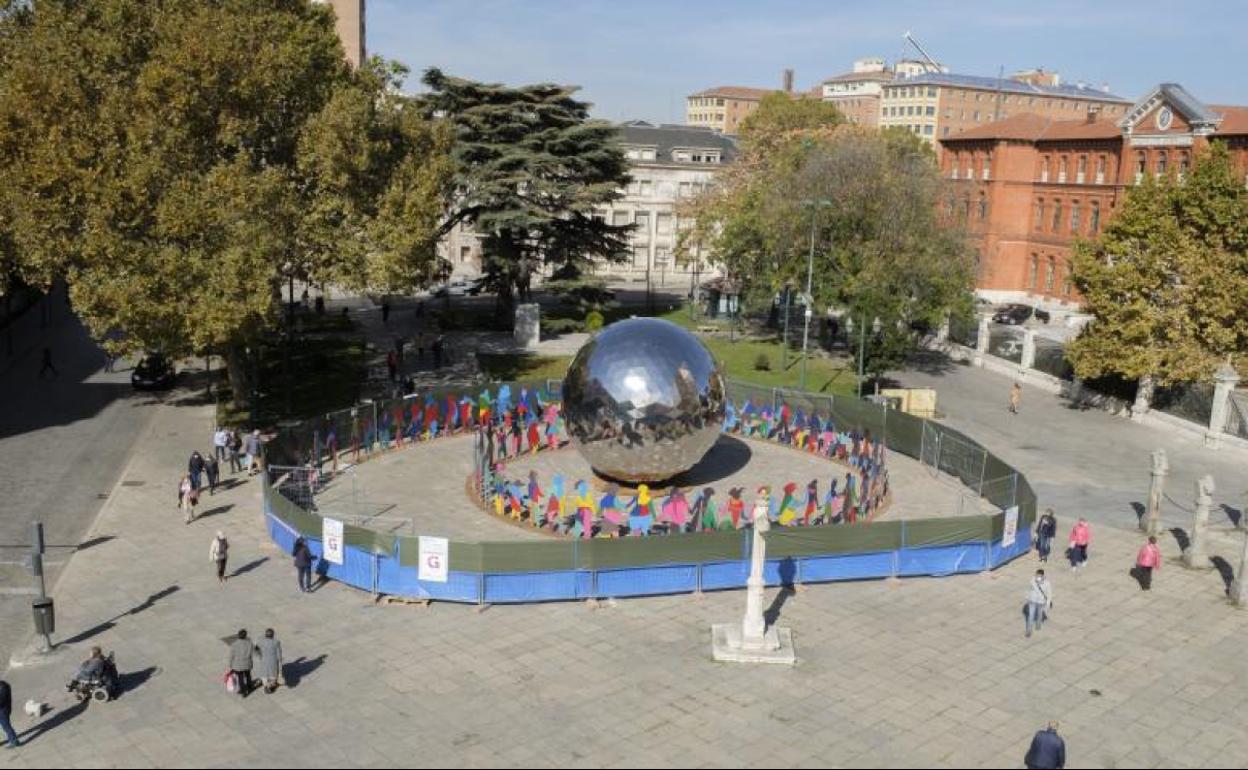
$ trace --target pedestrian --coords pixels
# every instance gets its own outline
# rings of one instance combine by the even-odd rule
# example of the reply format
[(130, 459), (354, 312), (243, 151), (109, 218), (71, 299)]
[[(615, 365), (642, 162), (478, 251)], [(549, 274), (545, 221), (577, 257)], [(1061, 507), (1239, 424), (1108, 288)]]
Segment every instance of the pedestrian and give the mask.
[(17, 748), (20, 744), (11, 722), (12, 698), (10, 685), (5, 681), (0, 679), (0, 728), (6, 737), (6, 744), (8, 748)]
[(1036, 530), (1037, 548), (1040, 562), (1047, 562), (1051, 551), (1052, 541), (1056, 534), (1057, 524), (1053, 509), (1049, 507), (1038, 521)]
[(38, 376), (42, 380), (47, 372), (51, 372), (53, 379), (59, 378), (59, 372), (53, 364), (51, 349), (48, 347), (44, 347), (42, 353), (42, 361)]
[(229, 543), (222, 531), (218, 531), (215, 536), (210, 546), (210, 561), (215, 562), (217, 569), (217, 576), (220, 584), (224, 584), (227, 579), (225, 573), (228, 559)]
[(1059, 725), (1058, 721), (1050, 721), (1046, 729), (1036, 733), (1024, 759), (1025, 767), (1036, 770), (1061, 770), (1065, 764), (1065, 745), (1064, 741), (1057, 732)]
[(114, 365), (116, 360), (116, 356), (105, 349), (104, 354), (104, 373), (110, 373), (114, 372)]
[(435, 369), (440, 369), (443, 361), (444, 345), (443, 337), (439, 334), (432, 344), (433, 365)]
[(1090, 524), (1081, 516), (1072, 529), (1069, 540), (1071, 569), (1078, 572), (1088, 560), (1088, 549), (1091, 537)]
[(205, 463), (201, 454), (196, 450), (192, 452), (188, 462), (188, 471), (191, 483), (196, 490), (200, 489), (202, 485), (202, 477), (205, 467)]
[(218, 458), (214, 455), (210, 455), (205, 462), (205, 472), (210, 490), (210, 495), (215, 495), (215, 489), (219, 481), (219, 471), (220, 473)]
[(254, 429), (252, 433), (248, 435), (244, 442), (245, 458), (245, 463), (249, 477), (260, 469), (260, 430)]
[(254, 647), (247, 637), (246, 629), (240, 629), (235, 640), (230, 644), (228, 658), (228, 666), (236, 681), (239, 695), (244, 698), (248, 695), (252, 688), (252, 674)]
[(1051, 585), (1046, 577), (1043, 569), (1038, 569), (1034, 575), (1029, 589), (1025, 611), (1025, 636), (1030, 638), (1033, 628), (1038, 631), (1052, 606), (1052, 589)]
[(390, 306), (388, 301), (383, 301), (382, 308), (382, 312), (383, 324), (388, 324), (388, 320), (390, 315)]
[(1151, 590), (1151, 584), (1154, 571), (1159, 571), (1161, 567), (1161, 555), (1155, 536), (1149, 536), (1147, 543), (1143, 545), (1138, 553), (1136, 563), (1137, 573), (1141, 589), (1145, 591)]
[(313, 560), (313, 556), (304, 538), (299, 536), (295, 542), (292, 554), (294, 565), (297, 571), (297, 581), (300, 592), (307, 593), (311, 592), (311, 576)]
[(214, 432), (213, 439), (214, 455), (218, 460), (222, 461), (226, 460), (229, 442), (230, 442), (230, 432), (223, 426), (217, 426)]
[(1022, 390), (1020, 383), (1015, 382), (1010, 389), (1009, 398), (1009, 409), (1011, 413), (1017, 415), (1019, 412), (1019, 407), (1021, 402)]
[(185, 512), (185, 523), (189, 524), (193, 522), (195, 518), (195, 510), (198, 500), (198, 491), (191, 482), (189, 474), (184, 474), (179, 486), (179, 507)]
[(255, 650), (259, 660), (256, 673), (266, 694), (274, 693), (278, 686), (282, 670), (282, 650), (280, 641), (275, 638), (275, 632), (271, 627), (264, 631), (264, 637), (255, 644)]
[(387, 353), (386, 362), (390, 381), (394, 383), (397, 379), (397, 372), (398, 368), (397, 355), (393, 350)]
[(227, 445), (229, 452), (229, 456), (231, 473), (241, 472), (243, 468), (241, 461), (242, 438), (237, 430), (229, 431), (229, 439)]

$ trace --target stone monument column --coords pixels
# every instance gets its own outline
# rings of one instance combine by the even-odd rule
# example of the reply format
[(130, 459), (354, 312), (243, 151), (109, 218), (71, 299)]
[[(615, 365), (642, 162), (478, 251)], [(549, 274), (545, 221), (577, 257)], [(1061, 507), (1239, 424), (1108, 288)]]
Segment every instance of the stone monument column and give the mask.
[(1234, 580), (1230, 589), (1230, 596), (1234, 604), (1240, 607), (1248, 606), (1248, 533), (1243, 540), (1243, 547), (1239, 567)]
[(764, 574), (766, 543), (763, 536), (770, 528), (769, 518), (765, 515), (755, 518), (752, 529), (751, 568), (747, 584), (747, 603), (742, 625), (742, 645), (746, 647), (764, 648), (769, 647), (765, 638), (766, 624), (763, 610)]
[(989, 329), (990, 317), (987, 315), (981, 315), (979, 319), (978, 331), (974, 358), (973, 362), (975, 366), (983, 367), (984, 363), (984, 358), (989, 348), (990, 336), (990, 327)]
[(795, 655), (790, 628), (767, 627), (763, 606), (765, 582), (764, 573), (766, 554), (766, 543), (764, 535), (771, 527), (766, 514), (754, 518), (753, 526), (750, 571), (747, 581), (746, 609), (741, 624), (716, 624), (712, 626), (712, 650), (714, 659), (723, 662), (795, 664)]
[(1151, 453), (1152, 465), (1149, 492), (1145, 516), (1141, 517), (1140, 528), (1146, 530), (1150, 536), (1159, 536), (1160, 530), (1160, 508), (1164, 493), (1165, 481), (1169, 470), (1167, 457), (1164, 449), (1156, 449)]
[(1231, 394), (1241, 379), (1232, 365), (1228, 356), (1227, 360), (1221, 365), (1215, 375), (1215, 391), (1213, 399), (1210, 422), (1205, 437), (1206, 446), (1213, 448), (1219, 447), (1225, 430)]
[(531, 350), (538, 348), (540, 340), (540, 306), (536, 303), (518, 305), (515, 312), (514, 341), (520, 347)]
[(1036, 332), (1034, 320), (1029, 319), (1024, 326), (1024, 334), (1022, 344), (1022, 352), (1020, 364), (1021, 369), (1028, 370), (1034, 368), (1036, 349), (1035, 341), (1036, 339)]
[(1189, 547), (1183, 551), (1183, 564), (1190, 569), (1210, 569), (1212, 565), (1207, 553), (1207, 528), (1215, 485), (1212, 476), (1207, 475), (1196, 482), (1196, 505)]

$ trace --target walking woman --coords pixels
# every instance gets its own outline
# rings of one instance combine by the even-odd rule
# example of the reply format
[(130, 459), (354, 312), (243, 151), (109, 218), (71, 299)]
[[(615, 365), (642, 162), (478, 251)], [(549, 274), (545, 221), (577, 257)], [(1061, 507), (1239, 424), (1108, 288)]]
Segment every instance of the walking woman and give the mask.
[(195, 520), (195, 507), (198, 501), (198, 490), (193, 485), (189, 474), (184, 474), (179, 487), (179, 507), (185, 512), (185, 523), (189, 524)]
[(1053, 509), (1049, 507), (1038, 521), (1036, 532), (1038, 554), (1040, 562), (1047, 562), (1051, 551), (1052, 541), (1056, 534), (1057, 524)]
[(1071, 568), (1076, 572), (1080, 571), (1088, 559), (1088, 549), (1091, 537), (1091, 529), (1086, 519), (1080, 517), (1072, 529), (1069, 540)]
[(218, 582), (223, 585), (226, 580), (225, 573), (228, 559), (229, 543), (222, 531), (218, 531), (210, 547), (210, 561), (216, 562)]
[(1155, 536), (1150, 536), (1147, 543), (1142, 546), (1137, 555), (1136, 565), (1138, 578), (1142, 591), (1150, 591), (1153, 573), (1160, 570), (1162, 561), (1160, 552)]

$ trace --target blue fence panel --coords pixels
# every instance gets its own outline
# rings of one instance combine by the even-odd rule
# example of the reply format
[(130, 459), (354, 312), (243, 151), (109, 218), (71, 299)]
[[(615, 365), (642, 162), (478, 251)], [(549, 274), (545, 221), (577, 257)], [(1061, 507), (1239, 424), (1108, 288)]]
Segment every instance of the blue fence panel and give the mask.
[(734, 561), (730, 562), (710, 563), (702, 565), (701, 586), (703, 591), (741, 588), (745, 586), (749, 575), (750, 565), (749, 561)]
[(897, 575), (902, 576), (916, 576), (925, 575), (938, 576), (969, 572), (978, 572), (988, 568), (985, 543), (967, 543), (959, 545), (917, 548), (903, 548), (898, 553), (898, 562)]
[(1031, 547), (1032, 531), (1020, 529), (1017, 533), (1015, 543), (1008, 548), (1002, 547), (1000, 541), (992, 542), (991, 554), (992, 566), (996, 567), (1008, 562), (1028, 552)]
[(885, 578), (891, 576), (893, 567), (893, 551), (872, 553), (821, 557), (808, 557), (802, 559), (800, 572), (802, 581), (811, 583), (816, 582), (854, 580)]
[(597, 593), (599, 597), (612, 597), (637, 596), (691, 592), (697, 590), (697, 565), (665, 565), (661, 566), (601, 571), (597, 573)]
[(590, 577), (589, 573), (579, 573), (575, 571), (568, 571), (489, 574), (484, 575), (484, 601), (488, 603), (509, 603), (575, 599), (585, 594), (586, 590), (582, 589), (582, 575)]
[(294, 543), (298, 536), (295, 532), (274, 516), (270, 515), (266, 513), (266, 520), (271, 540), (278, 546), (281, 551), (288, 554), (293, 552)]
[(475, 603), (479, 602), (480, 578), (479, 573), (449, 571), (447, 583), (418, 580), (418, 567), (411, 566), (405, 567), (400, 565), (397, 559), (382, 559), (380, 564), (378, 592), (386, 594), (421, 599)]

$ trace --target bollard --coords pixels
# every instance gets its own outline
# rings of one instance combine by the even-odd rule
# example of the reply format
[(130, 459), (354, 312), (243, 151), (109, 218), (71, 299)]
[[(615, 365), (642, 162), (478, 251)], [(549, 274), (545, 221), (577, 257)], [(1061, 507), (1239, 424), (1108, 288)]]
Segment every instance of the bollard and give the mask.
[(1183, 553), (1183, 564), (1190, 569), (1210, 569), (1212, 565), (1207, 553), (1206, 533), (1212, 501), (1212, 495), (1215, 490), (1214, 480), (1209, 474), (1196, 481), (1196, 505), (1189, 547)]
[(1150, 480), (1150, 486), (1146, 511), (1140, 522), (1140, 528), (1147, 531), (1150, 536), (1160, 536), (1160, 510), (1163, 497), (1166, 478), (1169, 469), (1168, 462), (1164, 449), (1156, 449), (1151, 453), (1152, 465)]

